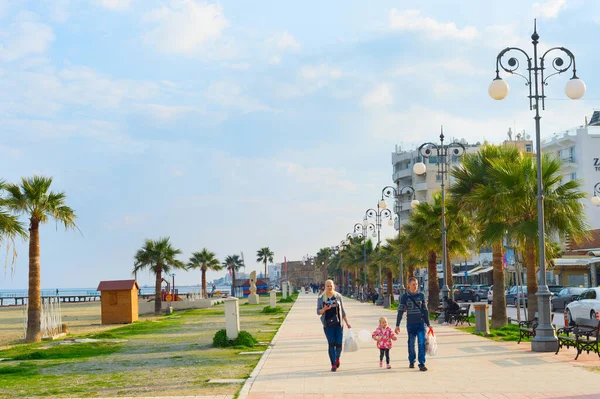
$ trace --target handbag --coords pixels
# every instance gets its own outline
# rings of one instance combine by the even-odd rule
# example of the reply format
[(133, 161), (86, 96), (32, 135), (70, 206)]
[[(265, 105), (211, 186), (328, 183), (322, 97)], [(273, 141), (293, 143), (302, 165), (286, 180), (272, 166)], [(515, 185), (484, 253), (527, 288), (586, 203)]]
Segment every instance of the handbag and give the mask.
[(429, 315), (427, 314), (425, 314), (423, 307), (419, 307), (416, 302), (412, 297), (413, 296), (408, 295), (408, 298), (411, 299), (411, 300), (417, 308), (419, 308), (421, 312), (421, 316), (424, 323), (427, 324), (426, 320), (427, 321), (429, 317)]

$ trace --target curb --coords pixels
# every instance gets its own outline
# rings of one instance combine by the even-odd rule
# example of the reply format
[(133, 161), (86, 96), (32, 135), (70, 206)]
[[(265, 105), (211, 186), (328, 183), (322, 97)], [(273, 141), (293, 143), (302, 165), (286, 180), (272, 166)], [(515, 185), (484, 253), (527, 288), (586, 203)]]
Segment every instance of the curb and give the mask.
[[(271, 341), (271, 345), (267, 348), (247, 380), (246, 381), (239, 392), (238, 399), (246, 399), (253, 384), (269, 356), (271, 351), (276, 343), (279, 335), (287, 321), (287, 314), (286, 317), (282, 324), (279, 327), (277, 332)], [(297, 299), (290, 310), (290, 313), (295, 306), (297, 301)]]

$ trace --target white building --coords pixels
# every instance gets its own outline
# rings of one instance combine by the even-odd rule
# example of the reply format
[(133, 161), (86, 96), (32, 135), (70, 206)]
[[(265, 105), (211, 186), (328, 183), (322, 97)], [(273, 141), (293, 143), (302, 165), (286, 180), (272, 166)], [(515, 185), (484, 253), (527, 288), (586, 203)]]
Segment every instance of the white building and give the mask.
[[(420, 201), (431, 201), (433, 194), (441, 190), (441, 176), (437, 172), (437, 156), (433, 156), (428, 159), (424, 159), (419, 155), (418, 150), (402, 151), (396, 145), (396, 151), (392, 153), (392, 158), (393, 172), (392, 179), (395, 185), (398, 190), (406, 186), (412, 186), (415, 190), (415, 198)], [(410, 203), (413, 198), (408, 195), (404, 195), (400, 204), (402, 222), (406, 221), (408, 217), (410, 209)], [(464, 139), (459, 141), (465, 148), (467, 153), (474, 153), (478, 151), (481, 144), (479, 142), (470, 146)], [(426, 173), (421, 176), (415, 175), (413, 171), (413, 165), (419, 162), (424, 162), (426, 166)], [(449, 167), (450, 169), (454, 166), (460, 163), (460, 157), (455, 156), (451, 156)], [(447, 189), (449, 181), (447, 179), (445, 182)], [(398, 229), (397, 222), (394, 228)], [(401, 192), (406, 193), (407, 189)]]
[(281, 264), (271, 264), (273, 265), (268, 265), (268, 276), (271, 281), (278, 280), (281, 278), (281, 274), (282, 268)]
[(594, 194), (594, 186), (600, 182), (600, 111), (594, 111), (592, 118), (588, 124), (586, 117), (586, 124), (563, 132), (555, 133), (541, 142), (542, 154), (555, 153), (564, 163), (562, 170), (563, 174), (563, 181), (567, 181), (579, 179), (582, 181), (582, 190), (588, 194), (588, 200), (583, 201), (588, 224), (594, 229), (600, 229), (600, 207), (594, 206), (589, 200)]

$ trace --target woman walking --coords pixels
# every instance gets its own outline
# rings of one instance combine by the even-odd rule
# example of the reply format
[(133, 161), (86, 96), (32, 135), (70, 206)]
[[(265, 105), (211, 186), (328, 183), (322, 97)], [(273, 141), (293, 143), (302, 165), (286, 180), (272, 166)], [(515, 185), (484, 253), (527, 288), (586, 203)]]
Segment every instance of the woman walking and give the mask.
[(322, 295), (318, 297), (317, 308), (317, 313), (320, 317), (328, 343), (328, 352), (331, 364), (331, 371), (334, 372), (340, 367), (340, 357), (342, 349), (343, 330), (342, 319), (350, 330), (351, 326), (348, 322), (342, 301), (342, 296), (334, 290), (334, 284), (332, 280), (325, 281), (325, 289)]

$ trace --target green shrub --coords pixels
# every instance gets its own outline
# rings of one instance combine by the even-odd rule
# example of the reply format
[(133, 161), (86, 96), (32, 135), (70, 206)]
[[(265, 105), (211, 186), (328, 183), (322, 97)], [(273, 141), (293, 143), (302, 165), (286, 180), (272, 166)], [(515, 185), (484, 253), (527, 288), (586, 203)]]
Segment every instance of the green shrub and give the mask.
[(279, 303), (291, 303), (295, 301), (295, 299), (291, 297), (287, 297), (287, 298), (278, 300)]
[(261, 312), (261, 313), (270, 314), (282, 313), (283, 311), (283, 309), (279, 306), (275, 306), (277, 307), (273, 308), (269, 306), (265, 306)]
[(229, 347), (254, 347), (254, 345), (258, 343), (258, 340), (249, 333), (243, 330), (239, 332), (238, 337), (234, 340), (229, 340), (226, 333), (226, 329), (222, 329), (217, 331), (213, 339), (213, 346), (222, 348)]

